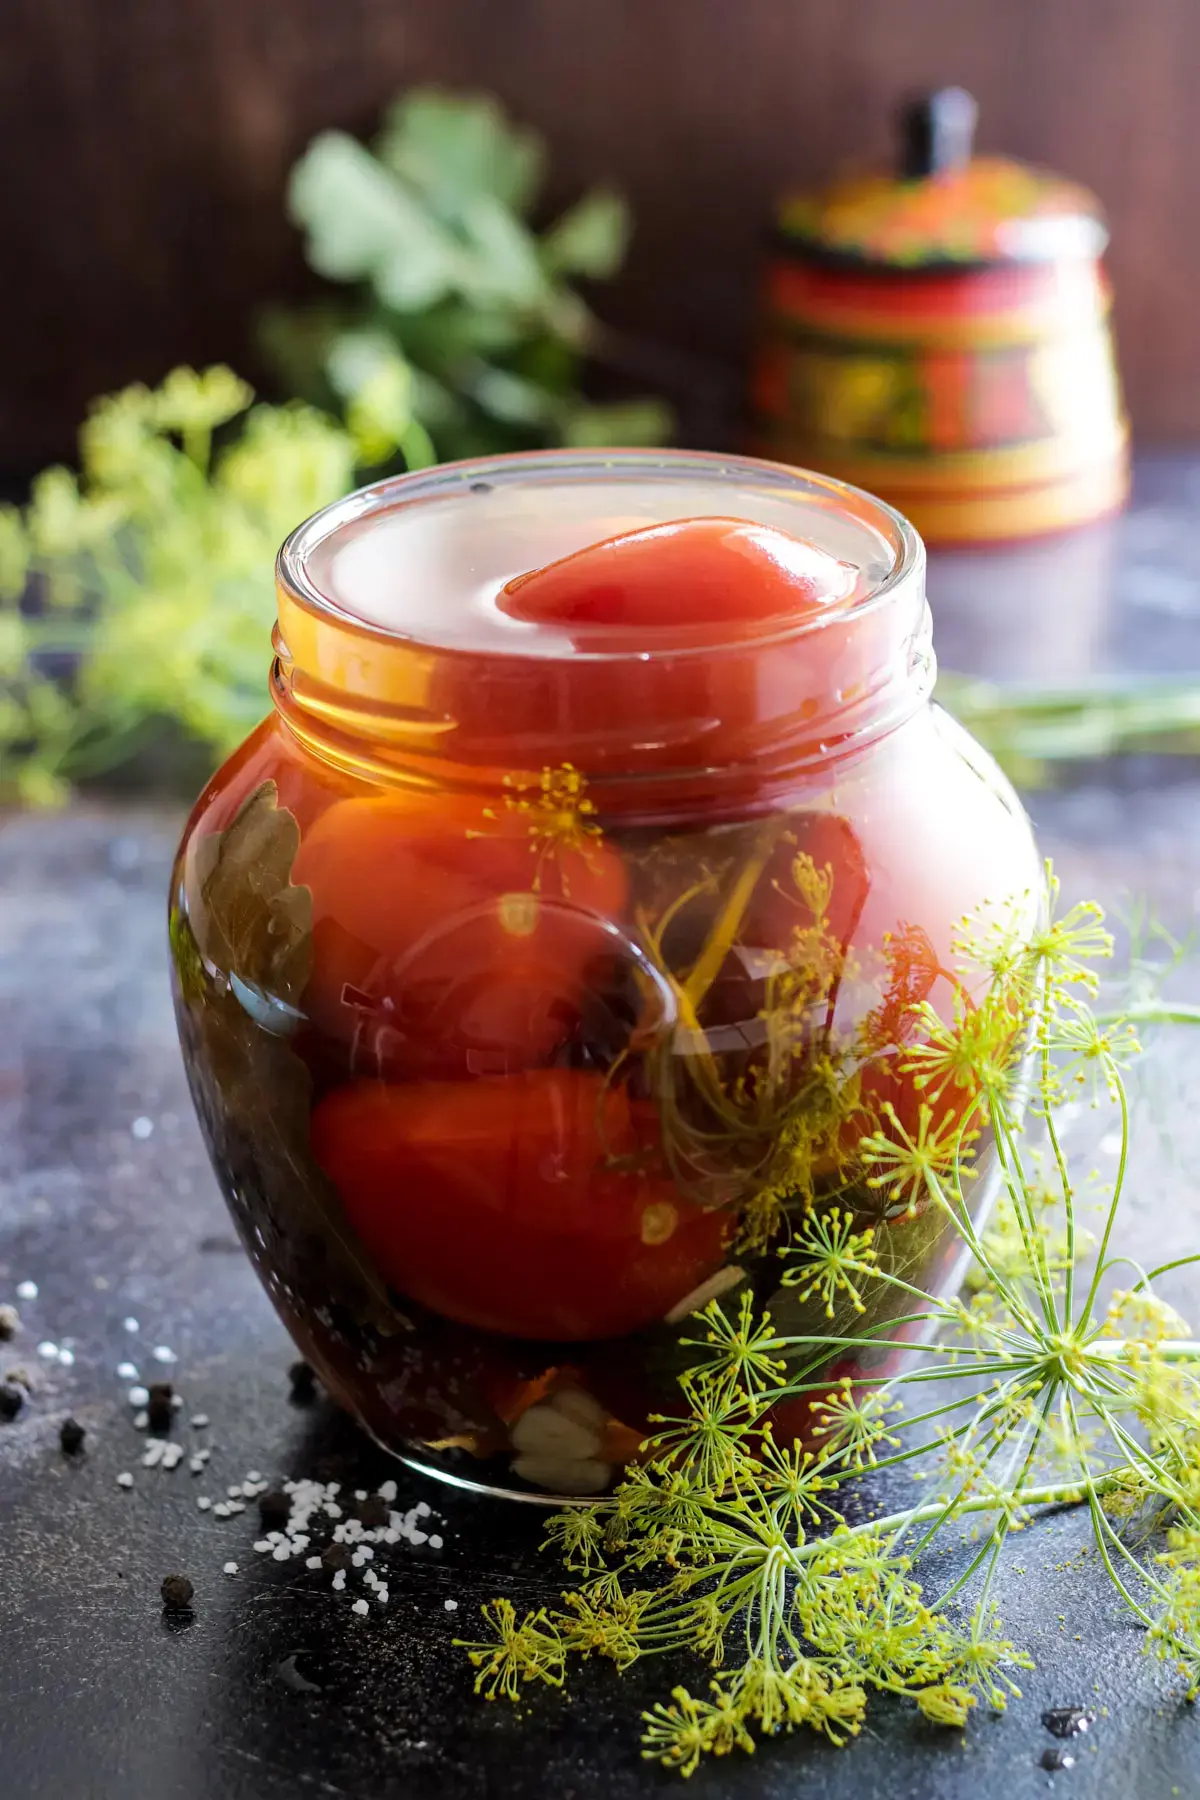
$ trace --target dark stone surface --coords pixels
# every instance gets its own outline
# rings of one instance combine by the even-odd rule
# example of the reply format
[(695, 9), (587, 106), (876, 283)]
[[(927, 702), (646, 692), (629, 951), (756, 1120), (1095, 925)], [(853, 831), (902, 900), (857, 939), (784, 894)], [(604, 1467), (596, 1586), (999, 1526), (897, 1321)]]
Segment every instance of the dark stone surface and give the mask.
[[(388, 1800), (623, 1800), (673, 1784), (638, 1756), (637, 1709), (680, 1677), (670, 1669), (585, 1669), (571, 1699), (537, 1695), (520, 1711), (477, 1703), (453, 1636), (494, 1593), (552, 1598), (555, 1566), (537, 1555), (537, 1511), (453, 1495), (389, 1465), (326, 1402), (293, 1403), (287, 1373), (293, 1352), (234, 1241), (189, 1109), (165, 981), (164, 886), (179, 819), (171, 813), (90, 807), (59, 817), (12, 816), (0, 823), (0, 1302), (28, 1278), (40, 1285), (0, 1366), (31, 1365), (38, 1388), (14, 1422), (0, 1425), (0, 1793), (4, 1800), (290, 1800), (309, 1794)], [(1007, 1630), (1039, 1663), (1004, 1718), (978, 1717), (965, 1734), (937, 1732), (904, 1708), (873, 1702), (865, 1735), (842, 1753), (800, 1735), (702, 1769), (692, 1795), (924, 1800), (984, 1793), (1019, 1800), (1057, 1790), (1089, 1800), (1163, 1800), (1200, 1793), (1200, 1725), (1091, 1564), (1084, 1519), (1064, 1511), (1014, 1540), (997, 1593)], [(1190, 517), (1200, 463), (1176, 459), (1143, 465), (1136, 510), (1088, 548), (1078, 541), (935, 567), (932, 584), (940, 648), (947, 664), (1005, 675), (1128, 665), (1171, 670), (1200, 667), (1200, 553)], [(328, 1576), (255, 1556), (256, 1510), (222, 1521), (194, 1505), (255, 1469), (273, 1478), (320, 1468), (359, 1488), (394, 1474), (408, 1502), (424, 1496), (444, 1515), (445, 1549), (396, 1550), (388, 1612), (360, 1620), (328, 1594)], [(1070, 893), (1146, 893), (1169, 923), (1190, 927), (1200, 886), (1200, 769), (1141, 764), (1089, 775), (1067, 791), (1036, 797), (1033, 810)], [(1200, 1220), (1191, 1174), (1200, 1046), (1178, 1033), (1147, 1054), (1138, 1081), (1139, 1146), (1122, 1230), (1126, 1249), (1161, 1261), (1194, 1247)], [(210, 1427), (176, 1434), (214, 1448), (205, 1476), (145, 1470), (116, 1366), (131, 1357), (147, 1382), (166, 1374)], [(1096, 1723), (1070, 1746), (1075, 1768), (1047, 1774), (1045, 1710), (1094, 1707)], [(176, 1571), (194, 1581), (192, 1615), (164, 1617), (159, 1584)], [(88, 1430), (83, 1453), (64, 1456), (58, 1430), (69, 1412)], [(1181, 1274), (1167, 1293), (1184, 1311), (1200, 1309), (1200, 1283)], [(73, 1349), (70, 1368), (37, 1357), (45, 1339)], [(1079, 1119), (1082, 1148), (1090, 1131), (1103, 1161), (1103, 1120)], [(168, 1370), (149, 1355), (159, 1343), (179, 1356)]]

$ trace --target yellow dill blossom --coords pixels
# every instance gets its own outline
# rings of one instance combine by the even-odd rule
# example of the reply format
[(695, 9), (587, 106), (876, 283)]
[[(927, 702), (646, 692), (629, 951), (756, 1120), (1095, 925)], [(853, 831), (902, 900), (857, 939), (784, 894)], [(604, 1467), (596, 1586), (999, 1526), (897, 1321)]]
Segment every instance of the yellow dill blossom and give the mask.
[(877, 1256), (873, 1247), (874, 1227), (856, 1230), (853, 1214), (836, 1206), (809, 1219), (799, 1234), (779, 1253), (789, 1262), (782, 1278), (784, 1286), (797, 1288), (800, 1301), (816, 1296), (822, 1300), (826, 1317), (833, 1319), (837, 1297), (844, 1295), (858, 1314), (866, 1310), (860, 1291), (861, 1281), (877, 1273)]
[(858, 1148), (863, 1164), (874, 1171), (867, 1179), (867, 1187), (882, 1192), (888, 1203), (888, 1217), (915, 1217), (930, 1197), (937, 1198), (952, 1184), (956, 1171), (961, 1168), (964, 1176), (972, 1174), (968, 1160), (975, 1133), (964, 1132), (950, 1113), (945, 1112), (935, 1121), (932, 1106), (923, 1102), (919, 1107), (916, 1133), (910, 1133), (900, 1120), (891, 1102), (885, 1103), (882, 1110), (889, 1129), (866, 1138)]
[(523, 1684), (534, 1680), (558, 1688), (564, 1679), (564, 1649), (560, 1633), (543, 1608), (519, 1618), (510, 1600), (499, 1598), (481, 1607), (484, 1622), (493, 1634), (492, 1640), (478, 1643), (454, 1640), (459, 1647), (466, 1649), (470, 1663), (478, 1670), (474, 1690), (488, 1699), (504, 1697), (515, 1701)]
[(587, 778), (567, 761), (557, 768), (545, 767), (536, 782), (527, 782), (516, 776), (505, 777), (507, 808), (526, 819), (530, 849), (536, 861), (531, 886), (535, 892), (540, 889), (547, 861), (557, 866), (563, 895), (569, 896), (569, 868), (564, 860), (575, 854), (590, 862), (603, 832), (595, 818), (596, 806), (587, 796)]

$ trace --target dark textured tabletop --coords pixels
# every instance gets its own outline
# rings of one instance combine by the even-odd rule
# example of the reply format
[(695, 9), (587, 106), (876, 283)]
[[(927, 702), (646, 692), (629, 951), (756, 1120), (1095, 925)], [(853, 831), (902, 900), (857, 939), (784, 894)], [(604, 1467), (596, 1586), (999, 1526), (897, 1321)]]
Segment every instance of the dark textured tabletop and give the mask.
[[(380, 1457), (324, 1402), (289, 1398), (289, 1344), (235, 1242), (190, 1113), (165, 979), (164, 888), (180, 817), (171, 811), (92, 805), (63, 814), (0, 819), (0, 1302), (16, 1301), (23, 1326), (0, 1360), (32, 1367), (37, 1391), (18, 1419), (0, 1426), (0, 1797), (4, 1800), (288, 1800), (311, 1794), (371, 1800), (611, 1800), (672, 1790), (676, 1779), (639, 1760), (637, 1715), (678, 1673), (587, 1667), (570, 1700), (548, 1693), (516, 1711), (475, 1701), (455, 1636), (491, 1595), (554, 1596), (555, 1565), (537, 1554), (537, 1512), (438, 1490)], [(906, 1708), (873, 1702), (864, 1736), (840, 1753), (801, 1735), (701, 1769), (690, 1793), (849, 1800), (1074, 1794), (1085, 1800), (1166, 1800), (1200, 1795), (1200, 1711), (1185, 1706), (1086, 1557), (1087, 1523), (1066, 1511), (1039, 1522), (1012, 1543), (997, 1595), (1007, 1629), (1038, 1661), (1005, 1716), (977, 1716), (965, 1733), (937, 1731)], [(1200, 671), (1200, 457), (1142, 458), (1133, 509), (1115, 525), (1035, 548), (934, 562), (930, 583), (942, 664), (1004, 678), (1081, 676), (1115, 668)], [(1163, 920), (1184, 931), (1194, 923), (1200, 884), (1200, 765), (1143, 760), (1074, 773), (1069, 787), (1032, 797), (1031, 810), (1070, 894), (1147, 895)], [(201, 1492), (219, 1502), (253, 1470), (268, 1478), (316, 1473), (358, 1489), (395, 1477), (403, 1505), (425, 1498), (441, 1516), (442, 1547), (400, 1545), (390, 1557), (388, 1610), (362, 1619), (330, 1594), (328, 1576), (257, 1554), (254, 1506), (224, 1518), (196, 1506)], [(1199, 1149), (1200, 1044), (1178, 1033), (1153, 1045), (1136, 1082), (1137, 1145), (1123, 1241), (1163, 1262), (1200, 1244), (1200, 1202), (1192, 1172)], [(203, 1471), (147, 1469), (120, 1366), (131, 1362), (143, 1381), (170, 1377), (185, 1400), (174, 1436), (213, 1453)], [(1074, 1768), (1045, 1773), (1043, 1710), (1069, 1704), (1095, 1709), (1093, 1727), (1070, 1744)], [(173, 1570), (195, 1582), (191, 1618), (164, 1619), (158, 1585)], [(58, 1427), (69, 1410), (88, 1428), (84, 1454), (64, 1457)], [(1200, 1281), (1179, 1276), (1167, 1296), (1185, 1313), (1200, 1314)]]

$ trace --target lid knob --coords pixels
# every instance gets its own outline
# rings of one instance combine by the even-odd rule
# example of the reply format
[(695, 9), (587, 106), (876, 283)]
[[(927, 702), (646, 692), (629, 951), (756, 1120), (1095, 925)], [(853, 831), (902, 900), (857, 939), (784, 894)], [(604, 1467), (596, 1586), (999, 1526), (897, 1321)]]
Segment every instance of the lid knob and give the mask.
[(904, 105), (900, 114), (899, 173), (902, 179), (919, 179), (960, 169), (969, 163), (972, 153), (973, 135), (978, 113), (977, 103), (967, 91), (958, 87), (947, 87), (922, 96)]

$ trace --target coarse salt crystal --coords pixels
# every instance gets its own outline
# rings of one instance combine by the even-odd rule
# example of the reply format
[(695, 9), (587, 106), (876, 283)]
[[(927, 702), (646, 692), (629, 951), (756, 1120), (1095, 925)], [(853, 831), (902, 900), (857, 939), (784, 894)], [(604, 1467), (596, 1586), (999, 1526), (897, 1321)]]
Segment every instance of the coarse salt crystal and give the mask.
[(390, 1480), (382, 1484), (378, 1491), (380, 1497), (389, 1505), (397, 1498), (397, 1482)]
[(135, 1385), (129, 1389), (127, 1397), (129, 1405), (140, 1408), (146, 1406), (149, 1400), (149, 1389), (143, 1385)]
[(381, 1584), (376, 1588), (374, 1596), (377, 1602), (381, 1606), (387, 1606), (390, 1596), (388, 1588), (385, 1585)]
[(315, 1555), (307, 1558), (305, 1565), (307, 1569), (312, 1570), (320, 1569), (322, 1565), (321, 1557)]
[(174, 1364), (177, 1360), (176, 1353), (166, 1345), (159, 1345), (154, 1347), (152, 1354), (155, 1360), (164, 1364)]
[(142, 1459), (142, 1466), (148, 1468), (156, 1467), (163, 1459), (165, 1446), (160, 1440), (154, 1440), (148, 1444)]
[(448, 1597), (444, 1602), (444, 1609), (449, 1612), (457, 1611), (460, 1603), (456, 1600)]
[(36, 1353), (41, 1357), (48, 1360), (57, 1360), (59, 1353), (59, 1349), (57, 1344), (48, 1340), (38, 1344)]
[(437, 1534), (431, 1534), (428, 1540), (430, 1548), (439, 1549), (443, 1547), (443, 1539), (441, 1535)]
[(58, 1359), (60, 1366), (73, 1366), (75, 1359), (73, 1352), (69, 1349), (64, 1348), (60, 1348), (58, 1354)]
[(139, 1140), (146, 1140), (152, 1135), (154, 1127), (153, 1122), (149, 1117), (143, 1115), (133, 1119), (130, 1129), (132, 1137)]
[(279, 1544), (274, 1547), (273, 1554), (273, 1560), (280, 1561), (288, 1560), (291, 1554), (290, 1550), (286, 1544)]
[(261, 1539), (254, 1542), (253, 1548), (256, 1553), (265, 1554), (269, 1552), (273, 1549), (273, 1545), (265, 1539)]
[(243, 1513), (246, 1509), (244, 1503), (239, 1501), (232, 1501), (228, 1503), (228, 1511), (230, 1515), (235, 1515)]
[(227, 1502), (219, 1502), (213, 1507), (214, 1516), (227, 1519), (230, 1515), (230, 1510)]
[(366, 1615), (369, 1611), (369, 1605), (366, 1600), (360, 1598), (353, 1603), (352, 1608), (353, 1612), (360, 1616)]
[(211, 1508), (212, 1502), (210, 1498), (202, 1495), (197, 1497), (197, 1506), (199, 1510), (206, 1511)]
[(134, 1428), (140, 1430), (146, 1430), (149, 1425), (149, 1415), (147, 1411), (142, 1410), (135, 1413), (133, 1420)]
[(430, 1516), (431, 1509), (426, 1502), (422, 1501), (417, 1504), (415, 1510), (416, 1517), (425, 1517)]
[(184, 1453), (181, 1445), (174, 1443), (170, 1443), (165, 1446), (162, 1462), (162, 1467), (168, 1471), (173, 1470), (181, 1461)]
[(118, 1378), (123, 1380), (137, 1382), (139, 1375), (137, 1367), (131, 1362), (125, 1361), (118, 1365), (116, 1372)]
[(190, 1422), (193, 1428), (197, 1429), (201, 1429), (208, 1426), (209, 1422), (208, 1414), (199, 1413), (192, 1416)]
[(123, 1327), (126, 1332), (133, 1333), (137, 1333), (140, 1329), (138, 1320), (131, 1316), (127, 1316), (123, 1321)]
[(128, 1472), (121, 1472), (116, 1478), (117, 1485), (125, 1489), (131, 1489), (134, 1484), (134, 1478), (132, 1474)]
[(37, 1299), (39, 1290), (37, 1284), (29, 1279), (18, 1283), (16, 1290), (17, 1298), (29, 1301)]
[(236, 1561), (228, 1561), (223, 1566), (223, 1572), (228, 1576), (234, 1576), (238, 1574), (239, 1566)]
[(340, 1592), (344, 1590), (346, 1585), (346, 1574), (345, 1570), (337, 1570), (333, 1576), (332, 1587), (334, 1591)]
[(228, 1498), (233, 1499), (241, 1498), (243, 1491), (241, 1486), (236, 1484), (228, 1486), (226, 1492)]
[(245, 1479), (248, 1482), (257, 1482), (262, 1479), (261, 1473), (255, 1469), (247, 1472)]

